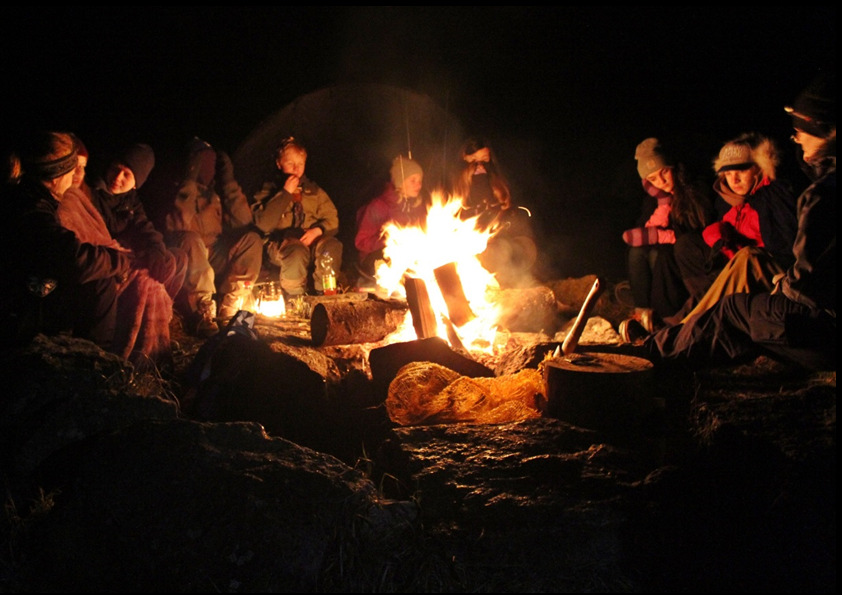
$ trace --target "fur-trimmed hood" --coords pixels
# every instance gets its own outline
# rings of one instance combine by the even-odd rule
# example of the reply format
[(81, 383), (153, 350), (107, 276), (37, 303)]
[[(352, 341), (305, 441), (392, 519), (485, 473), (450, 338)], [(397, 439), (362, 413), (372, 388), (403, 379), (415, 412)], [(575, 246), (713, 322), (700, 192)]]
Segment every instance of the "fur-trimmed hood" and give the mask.
[(756, 133), (745, 133), (734, 139), (725, 143), (720, 151), (719, 155), (713, 160), (713, 168), (717, 175), (728, 169), (732, 169), (750, 163), (756, 164), (761, 170), (761, 178), (766, 177), (773, 181), (776, 177), (777, 167), (780, 161), (779, 152), (774, 142), (769, 138)]

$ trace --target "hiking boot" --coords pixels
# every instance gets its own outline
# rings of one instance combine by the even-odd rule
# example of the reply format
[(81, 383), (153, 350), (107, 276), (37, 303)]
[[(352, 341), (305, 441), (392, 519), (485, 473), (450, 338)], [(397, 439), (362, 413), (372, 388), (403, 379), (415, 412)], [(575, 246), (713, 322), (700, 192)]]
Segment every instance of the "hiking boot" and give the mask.
[(215, 335), (219, 332), (219, 327), (216, 321), (216, 303), (211, 297), (200, 301), (197, 305), (197, 311), (195, 314), (195, 320), (192, 330), (195, 337), (208, 338)]
[(623, 320), (619, 325), (618, 332), (622, 339), (625, 343), (636, 344), (642, 343), (645, 338), (650, 334), (641, 322), (634, 318)]
[(223, 295), (220, 304), (218, 314), (218, 321), (220, 325), (225, 326), (237, 313), (242, 307), (242, 299), (236, 292), (231, 292)]

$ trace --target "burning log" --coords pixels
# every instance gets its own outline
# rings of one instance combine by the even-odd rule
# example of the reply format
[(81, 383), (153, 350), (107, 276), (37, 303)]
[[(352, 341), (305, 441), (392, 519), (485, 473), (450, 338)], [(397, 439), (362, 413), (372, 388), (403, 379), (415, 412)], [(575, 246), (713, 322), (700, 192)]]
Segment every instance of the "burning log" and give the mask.
[(312, 343), (316, 346), (374, 342), (379, 341), (397, 330), (406, 317), (407, 307), (405, 303), (369, 299), (364, 301), (356, 300), (341, 300), (320, 302), (314, 306), (310, 322)]
[(457, 327), (460, 327), (474, 319), (475, 315), (471, 309), (458, 274), (455, 262), (440, 266), (434, 270), (434, 275), (448, 309), (449, 320)]
[(437, 336), (437, 325), (435, 313), (431, 305), (426, 285), (423, 279), (411, 277), (404, 277), (404, 285), (406, 292), (407, 300), (417, 338), (420, 339)]

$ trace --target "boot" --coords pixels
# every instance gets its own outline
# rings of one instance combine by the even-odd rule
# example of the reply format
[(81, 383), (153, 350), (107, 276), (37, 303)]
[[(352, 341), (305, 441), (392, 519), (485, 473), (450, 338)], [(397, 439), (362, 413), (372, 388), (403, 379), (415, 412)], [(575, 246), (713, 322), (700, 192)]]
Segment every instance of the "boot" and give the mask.
[(212, 297), (207, 297), (200, 300), (197, 304), (194, 323), (192, 327), (193, 334), (198, 337), (207, 338), (213, 336), (219, 332), (219, 327), (216, 321), (216, 304)]
[(653, 309), (649, 308), (635, 308), (634, 318), (640, 323), (647, 333), (651, 333), (655, 331), (654, 314)]
[(219, 324), (225, 326), (236, 314), (242, 307), (242, 297), (235, 292), (231, 292), (223, 295), (220, 302), (218, 320)]

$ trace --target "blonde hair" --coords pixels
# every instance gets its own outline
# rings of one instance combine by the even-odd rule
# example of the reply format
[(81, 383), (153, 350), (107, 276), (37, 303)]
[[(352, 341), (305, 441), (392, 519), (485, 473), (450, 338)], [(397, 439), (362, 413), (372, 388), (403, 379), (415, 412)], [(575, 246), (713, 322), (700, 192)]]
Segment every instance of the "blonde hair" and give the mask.
[(291, 136), (283, 139), (276, 150), (276, 158), (279, 162), (286, 153), (293, 151), (297, 152), (306, 158), (307, 156), (307, 151), (305, 147), (293, 137)]

